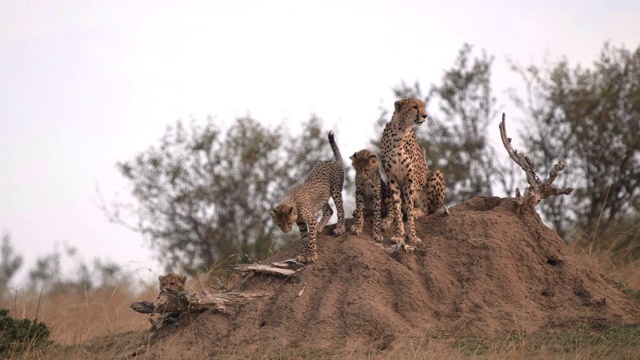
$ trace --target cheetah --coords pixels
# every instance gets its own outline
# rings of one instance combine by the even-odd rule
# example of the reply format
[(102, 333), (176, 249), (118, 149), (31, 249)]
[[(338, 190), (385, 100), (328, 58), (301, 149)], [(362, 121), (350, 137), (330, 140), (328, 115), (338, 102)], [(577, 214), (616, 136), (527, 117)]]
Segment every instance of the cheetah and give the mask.
[(445, 184), (443, 175), (440, 170), (427, 171), (427, 182), (421, 190), (414, 194), (414, 207), (426, 215), (434, 213), (437, 210), (444, 204), (445, 194)]
[[(316, 235), (323, 230), (333, 213), (328, 201), (331, 196), (337, 210), (338, 222), (333, 232), (337, 237), (345, 232), (345, 219), (342, 198), (342, 193), (344, 182), (344, 165), (341, 155), (334, 138), (334, 133), (330, 130), (328, 137), (334, 156), (335, 160), (323, 161), (318, 162), (304, 181), (293, 186), (289, 191), (286, 197), (269, 213), (278, 227), (285, 233), (290, 232), (295, 222), (301, 234), (304, 254), (297, 257), (298, 262), (311, 263), (317, 261), (316, 242)], [(318, 223), (316, 213), (322, 209), (322, 217)]]
[[(417, 208), (426, 213), (434, 212), (444, 202), (444, 183), (442, 173), (438, 170), (430, 173), (423, 154), (418, 146), (417, 139), (413, 127), (421, 125), (428, 118), (424, 102), (418, 99), (412, 98), (395, 101), (394, 106), (394, 111), (391, 121), (386, 124), (383, 133), (381, 143), (383, 169), (386, 173), (389, 183), (389, 188), (393, 201), (390, 211), (390, 215), (395, 225), (395, 234), (391, 241), (399, 243), (405, 243), (405, 237), (408, 242), (417, 244), (421, 243), (421, 239), (416, 235), (414, 219)], [(406, 235), (402, 219), (402, 212), (403, 208), (407, 216), (407, 228)]]
[(373, 236), (375, 241), (380, 242), (384, 239), (381, 233), (381, 219), (387, 212), (392, 200), (389, 193), (387, 184), (381, 178), (378, 168), (378, 160), (376, 155), (370, 150), (364, 149), (355, 153), (350, 157), (352, 164), (356, 171), (356, 208), (353, 214), (355, 222), (351, 229), (352, 234), (359, 235), (362, 231), (364, 220), (364, 211), (367, 209), (373, 209)]
[(152, 317), (156, 314), (161, 314), (163, 319), (165, 315), (170, 316), (170, 314), (165, 314), (166, 308), (170, 301), (170, 298), (167, 294), (167, 290), (175, 292), (184, 292), (187, 278), (186, 276), (173, 273), (167, 273), (169, 274), (159, 276), (158, 278), (160, 285), (160, 292), (154, 302), (153, 312), (149, 316), (148, 321), (154, 326), (161, 326), (162, 320), (155, 322)]
[(164, 292), (166, 288), (174, 291), (183, 291), (185, 286), (187, 277), (185, 275), (181, 275), (173, 273), (169, 273), (166, 275), (160, 275), (158, 279), (160, 283), (160, 292)]

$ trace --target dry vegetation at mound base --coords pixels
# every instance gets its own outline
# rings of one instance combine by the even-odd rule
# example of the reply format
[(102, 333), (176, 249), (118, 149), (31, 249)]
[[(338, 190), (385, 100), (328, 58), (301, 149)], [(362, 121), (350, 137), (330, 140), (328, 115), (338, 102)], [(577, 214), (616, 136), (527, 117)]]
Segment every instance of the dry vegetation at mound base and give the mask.
[[(614, 348), (622, 349), (615, 357), (634, 356), (635, 351), (612, 343), (603, 345), (597, 342), (602, 336), (590, 332), (615, 330), (615, 341), (634, 346), (638, 342), (640, 315), (636, 301), (601, 273), (595, 260), (572, 253), (557, 234), (543, 224), (537, 213), (528, 210), (517, 216), (515, 200), (492, 197), (477, 197), (449, 209), (451, 216), (438, 213), (418, 219), (416, 227), (425, 244), (413, 253), (400, 252), (390, 255), (372, 240), (369, 226), (360, 237), (349, 234), (338, 237), (330, 236), (331, 226), (318, 236), (319, 261), (302, 269), (295, 277), (287, 279), (258, 274), (236, 284), (233, 290), (248, 292), (267, 291), (271, 296), (250, 303), (232, 315), (206, 313), (191, 319), (181, 318), (178, 325), (165, 327), (138, 356), (152, 358), (203, 358), (218, 354), (257, 358), (320, 358), (330, 356), (358, 358), (365, 356), (385, 358), (449, 358), (464, 355), (513, 358), (519, 355), (553, 351), (557, 341), (561, 355), (566, 355), (565, 343), (594, 345), (584, 356), (608, 354)], [(82, 353), (102, 358), (125, 357), (141, 344), (143, 334), (139, 332), (106, 338), (83, 346)], [(290, 258), (301, 251), (297, 241), (272, 256), (271, 262)], [(67, 348), (62, 354), (73, 357), (80, 354)], [(581, 355), (578, 345), (568, 357)], [(132, 312), (131, 317), (145, 317)]]

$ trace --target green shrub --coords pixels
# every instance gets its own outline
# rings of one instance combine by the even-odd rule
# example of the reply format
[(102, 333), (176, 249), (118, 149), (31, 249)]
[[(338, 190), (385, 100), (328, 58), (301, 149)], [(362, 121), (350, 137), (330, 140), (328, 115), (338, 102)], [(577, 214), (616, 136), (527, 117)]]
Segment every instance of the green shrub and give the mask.
[(48, 342), (47, 338), (50, 334), (50, 330), (45, 323), (34, 320), (25, 319), (17, 320), (9, 316), (9, 309), (0, 309), (0, 355), (9, 351), (20, 351), (31, 346), (39, 345)]

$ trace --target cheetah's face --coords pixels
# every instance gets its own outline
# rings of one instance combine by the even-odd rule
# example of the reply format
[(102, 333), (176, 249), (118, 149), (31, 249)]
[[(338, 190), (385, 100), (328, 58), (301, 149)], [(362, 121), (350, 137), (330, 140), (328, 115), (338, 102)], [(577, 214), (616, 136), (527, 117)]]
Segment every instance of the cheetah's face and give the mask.
[(185, 275), (181, 275), (172, 273), (165, 275), (159, 275), (160, 288), (160, 292), (166, 289), (170, 289), (174, 291), (178, 291), (183, 290), (186, 282), (187, 277)]
[(355, 169), (357, 173), (369, 173), (378, 169), (378, 162), (377, 158), (375, 154), (369, 150), (363, 149), (353, 154), (350, 158), (352, 165)]
[(426, 121), (428, 116), (426, 110), (424, 102), (421, 100), (413, 98), (399, 100), (394, 103), (395, 109), (395, 113), (399, 120), (403, 122), (407, 127), (414, 125), (419, 125)]
[(298, 217), (296, 208), (292, 206), (283, 204), (277, 206), (274, 210), (270, 211), (270, 214), (276, 224), (284, 233), (289, 233), (292, 229), (294, 224)]

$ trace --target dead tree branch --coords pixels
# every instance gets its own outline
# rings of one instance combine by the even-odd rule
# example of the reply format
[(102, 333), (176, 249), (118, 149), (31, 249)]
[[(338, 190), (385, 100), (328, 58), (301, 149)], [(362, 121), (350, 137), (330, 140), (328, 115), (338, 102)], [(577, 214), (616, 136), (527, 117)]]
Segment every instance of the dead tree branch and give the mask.
[(502, 142), (511, 159), (525, 171), (526, 176), (529, 186), (527, 187), (523, 196), (520, 195), (519, 189), (516, 189), (516, 196), (519, 206), (519, 214), (525, 208), (529, 208), (534, 209), (540, 201), (552, 196), (563, 195), (569, 195), (573, 190), (572, 188), (559, 189), (552, 184), (559, 174), (565, 167), (564, 163), (561, 160), (553, 166), (548, 177), (545, 181), (541, 181), (536, 172), (536, 168), (532, 161), (524, 154), (520, 153), (511, 146), (511, 139), (507, 137), (505, 122), (505, 113), (503, 113), (501, 122), (499, 126)]
[(145, 314), (183, 313), (190, 312), (199, 312), (211, 310), (227, 314), (231, 313), (241, 306), (252, 300), (264, 297), (268, 294), (264, 292), (254, 293), (239, 293), (233, 292), (221, 294), (206, 294), (201, 297), (189, 293), (185, 291), (175, 291), (167, 289), (160, 293), (156, 301), (152, 303), (146, 301), (133, 303), (131, 307), (134, 311)]
[(277, 276), (290, 277), (295, 276), (298, 270), (304, 266), (304, 264), (300, 263), (294, 259), (290, 259), (279, 262), (274, 262), (270, 264), (242, 264), (230, 265), (229, 268), (238, 272), (251, 272)]

